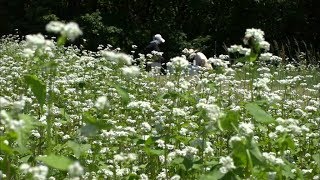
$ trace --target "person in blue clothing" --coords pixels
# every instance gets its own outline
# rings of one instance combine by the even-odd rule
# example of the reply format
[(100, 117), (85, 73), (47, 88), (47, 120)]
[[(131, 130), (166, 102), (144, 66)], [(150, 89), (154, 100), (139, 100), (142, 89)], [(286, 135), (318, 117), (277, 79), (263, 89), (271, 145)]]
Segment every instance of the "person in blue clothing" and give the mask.
[[(153, 36), (153, 40), (148, 44), (144, 50), (144, 54), (152, 54), (152, 50), (153, 51), (161, 52), (159, 45), (165, 42), (165, 41), (160, 34), (157, 34)], [(165, 74), (166, 68), (166, 62), (165, 60), (161, 55), (158, 60), (155, 62), (161, 63), (161, 71), (164, 75)], [(149, 71), (151, 70), (151, 66), (149, 65), (147, 65), (146, 68), (147, 71)]]

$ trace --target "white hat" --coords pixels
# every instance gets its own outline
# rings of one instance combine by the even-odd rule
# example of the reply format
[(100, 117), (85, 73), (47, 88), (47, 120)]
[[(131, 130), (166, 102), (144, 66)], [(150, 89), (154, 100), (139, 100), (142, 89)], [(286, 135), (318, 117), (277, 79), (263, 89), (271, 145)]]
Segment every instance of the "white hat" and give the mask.
[(155, 36), (154, 34), (154, 39), (158, 40), (163, 43), (165, 42), (165, 41), (160, 34), (156, 34)]

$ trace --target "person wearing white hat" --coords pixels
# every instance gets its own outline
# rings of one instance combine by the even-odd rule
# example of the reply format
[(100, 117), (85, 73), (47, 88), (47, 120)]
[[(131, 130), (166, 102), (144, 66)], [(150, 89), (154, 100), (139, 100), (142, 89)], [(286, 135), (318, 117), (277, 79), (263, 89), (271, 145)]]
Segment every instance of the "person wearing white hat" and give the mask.
[(165, 41), (160, 34), (157, 34), (153, 36), (153, 39), (145, 49), (145, 54), (150, 53), (153, 51), (157, 51), (160, 52), (159, 44), (160, 46), (160, 44), (165, 42)]
[[(159, 34), (155, 34), (153, 37), (153, 39), (145, 49), (144, 52), (144, 54), (152, 54), (153, 51), (161, 52), (159, 46), (161, 44), (165, 42), (165, 39)], [(156, 62), (159, 63), (160, 63), (162, 68), (161, 67), (161, 72), (165, 74), (166, 64), (166, 63), (163, 57), (159, 57), (158, 61)], [(150, 66), (148, 67), (147, 65), (147, 70), (149, 71), (151, 67)]]

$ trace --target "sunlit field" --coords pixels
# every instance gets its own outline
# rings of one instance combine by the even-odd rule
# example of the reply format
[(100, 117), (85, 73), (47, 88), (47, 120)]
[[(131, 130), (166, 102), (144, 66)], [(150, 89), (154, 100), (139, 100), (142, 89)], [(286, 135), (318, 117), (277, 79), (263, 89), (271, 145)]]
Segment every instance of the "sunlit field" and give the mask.
[[(143, 180), (164, 179), (176, 180), (211, 179), (320, 179), (320, 69), (315, 65), (301, 63), (293, 65), (268, 52), (270, 45), (264, 38), (264, 34), (261, 30), (253, 29), (244, 30), (244, 44), (231, 46), (228, 50), (228, 55), (220, 55), (208, 59), (214, 69), (199, 68), (190, 71), (191, 66), (188, 60), (189, 47), (181, 51), (181, 56), (173, 57), (168, 64), (168, 72), (164, 76), (156, 67), (149, 72), (145, 71), (144, 62), (153, 60), (157, 55), (141, 56), (137, 58), (110, 46), (100, 46), (95, 52), (74, 46), (64, 46), (67, 41), (71, 42), (82, 34), (76, 23), (64, 24), (52, 21), (45, 29), (49, 32), (57, 33), (57, 39), (47, 39), (40, 34), (23, 37), (12, 35), (2, 37), (0, 47), (0, 179), (36, 179), (40, 180), (81, 179), (139, 179)], [(236, 57), (234, 63), (228, 64), (230, 56)]]

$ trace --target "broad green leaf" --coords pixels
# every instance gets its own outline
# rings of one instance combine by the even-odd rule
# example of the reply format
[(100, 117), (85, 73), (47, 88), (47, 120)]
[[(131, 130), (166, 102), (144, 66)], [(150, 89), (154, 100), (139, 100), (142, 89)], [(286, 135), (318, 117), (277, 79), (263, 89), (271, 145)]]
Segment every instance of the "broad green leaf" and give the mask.
[(86, 124), (85, 126), (81, 127), (80, 131), (82, 135), (89, 137), (90, 136), (94, 136), (98, 134), (96, 133), (100, 130), (94, 125), (90, 124)]
[(316, 154), (312, 156), (316, 163), (317, 163), (318, 167), (320, 167), (320, 154)]
[(9, 155), (13, 155), (13, 149), (2, 141), (0, 143), (0, 152), (4, 152), (4, 153)]
[(75, 157), (79, 158), (82, 154), (88, 151), (91, 147), (91, 145), (89, 144), (79, 144), (75, 142), (72, 141), (68, 141), (67, 144), (67, 146), (73, 150)]
[(191, 169), (194, 163), (193, 163), (192, 159), (185, 157), (183, 161), (183, 164), (187, 170)]
[(249, 150), (252, 155), (251, 158), (252, 156), (252, 161), (255, 167), (256, 164), (257, 165), (263, 165), (263, 158), (261, 153), (257, 144), (252, 141), (251, 140), (250, 148)]
[(238, 112), (230, 111), (229, 110), (226, 114), (226, 116), (218, 120), (218, 126), (221, 131), (227, 130), (230, 131), (234, 131), (234, 127), (237, 127), (239, 123), (240, 115)]
[(225, 174), (222, 173), (218, 170), (220, 169), (215, 169), (213, 172), (208, 174), (209, 175), (204, 175), (200, 177), (200, 180), (217, 180), (223, 178)]
[(65, 36), (61, 36), (59, 37), (57, 42), (58, 46), (63, 46), (66, 42), (67, 41), (67, 37)]
[(259, 55), (255, 53), (251, 53), (249, 57), (249, 61), (251, 62), (255, 62), (257, 60), (258, 56)]
[(184, 158), (180, 157), (178, 157), (174, 159), (170, 162), (173, 164), (182, 164), (184, 160)]
[(148, 148), (144, 148), (145, 152), (149, 155), (155, 155), (159, 156), (164, 154), (164, 150), (160, 150)]
[(176, 92), (169, 92), (164, 94), (160, 97), (163, 99), (175, 99), (180, 96), (180, 94)]
[(295, 148), (294, 142), (293, 139), (288, 135), (286, 134), (284, 135), (277, 140), (278, 143), (280, 147), (285, 148), (283, 149), (290, 148), (292, 150), (296, 149)]
[(268, 114), (262, 109), (261, 108), (261, 107), (254, 103), (249, 103), (245, 105), (246, 110), (253, 116), (255, 120), (261, 123), (270, 123), (275, 122), (275, 121), (272, 116)]
[(46, 85), (34, 75), (25, 75), (24, 78), (26, 82), (31, 89), (34, 95), (37, 99), (40, 105), (43, 106), (45, 104), (46, 98)]
[(86, 126), (85, 126), (81, 128), (81, 132), (84, 134), (91, 135), (95, 135), (99, 129), (107, 129), (111, 127), (112, 125), (107, 123), (92, 116), (90, 113), (86, 112), (84, 113), (83, 114), (83, 121), (86, 122)]
[(114, 87), (119, 95), (120, 95), (122, 103), (126, 105), (129, 103), (130, 99), (128, 92), (126, 89), (116, 84), (110, 83), (108, 84), (113, 87)]
[(35, 158), (40, 161), (41, 161), (47, 165), (53, 168), (55, 168), (61, 170), (67, 171), (69, 166), (73, 163), (70, 159), (63, 156), (51, 155), (49, 155), (45, 157), (44, 156)]

